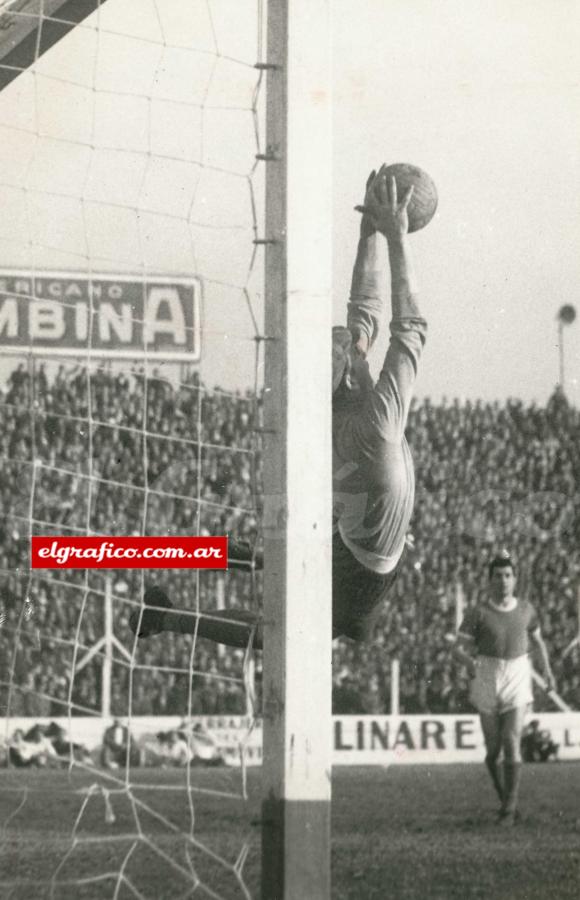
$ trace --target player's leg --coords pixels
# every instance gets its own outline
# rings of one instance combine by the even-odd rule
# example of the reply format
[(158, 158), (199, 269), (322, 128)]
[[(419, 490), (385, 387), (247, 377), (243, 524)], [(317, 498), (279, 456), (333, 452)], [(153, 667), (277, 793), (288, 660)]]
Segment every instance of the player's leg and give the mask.
[(504, 788), (501, 777), (500, 769), (498, 761), (502, 746), (501, 739), (501, 724), (499, 716), (494, 712), (480, 712), (480, 720), (485, 744), (486, 752), (485, 763), (497, 794), (503, 805), (504, 793)]
[(504, 791), (498, 760), (501, 752), (501, 722), (498, 714), (496, 685), (498, 664), (497, 660), (483, 656), (479, 656), (475, 674), (471, 682), (470, 689), (470, 700), (479, 712), (486, 751), (485, 763), (497, 794), (502, 804)]
[(504, 799), (502, 809), (502, 818), (513, 820), (517, 807), (521, 774), (521, 738), (527, 710), (527, 704), (507, 710), (501, 714), (501, 741), (504, 757)]
[(150, 586), (145, 591), (143, 608), (136, 609), (130, 614), (129, 623), (132, 631), (140, 637), (148, 637), (166, 631), (184, 634), (193, 634), (216, 642), (243, 649), (247, 647), (251, 641), (254, 649), (262, 649), (263, 630), (261, 618), (258, 614), (243, 610), (216, 610), (206, 613), (200, 613), (175, 610), (164, 590), (157, 586)]
[(263, 568), (263, 554), (255, 549), (249, 542), (243, 541), (238, 541), (228, 538), (228, 568), (250, 571), (254, 569), (259, 570)]
[[(146, 589), (144, 599), (144, 608), (132, 612), (129, 619), (130, 629), (140, 637), (148, 637), (166, 630), (184, 634), (195, 634), (213, 641), (238, 648), (246, 648), (251, 640), (254, 649), (262, 649), (263, 628), (260, 615), (243, 610), (228, 611), (218, 610), (202, 614), (173, 610), (172, 604), (165, 592), (157, 586), (151, 586)], [(263, 554), (257, 551), (247, 542), (242, 542), (228, 539), (228, 568), (250, 570), (263, 568)]]
[(260, 615), (244, 610), (217, 610), (200, 614), (175, 611), (169, 611), (164, 614), (163, 621), (163, 630), (184, 634), (196, 634), (200, 637), (222, 644), (243, 649), (247, 647), (251, 640), (253, 649), (261, 650), (263, 646), (263, 625)]
[(371, 571), (362, 565), (345, 545), (337, 531), (333, 538), (332, 566), (333, 624), (333, 638), (344, 636), (356, 641), (365, 643), (371, 640), (379, 617), (389, 591), (397, 576), (397, 570), (383, 575)]
[(498, 700), (501, 713), (502, 745), (504, 760), (504, 802), (501, 816), (507, 825), (514, 821), (517, 806), (521, 773), (521, 741), (527, 710), (533, 698), (531, 687), (531, 671), (528, 656), (523, 656), (506, 663), (498, 693)]

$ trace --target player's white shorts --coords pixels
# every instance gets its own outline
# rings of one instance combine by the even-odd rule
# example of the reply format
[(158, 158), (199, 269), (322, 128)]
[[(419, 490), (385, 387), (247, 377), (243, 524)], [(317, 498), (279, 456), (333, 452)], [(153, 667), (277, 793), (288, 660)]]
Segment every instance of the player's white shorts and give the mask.
[(470, 699), (480, 713), (502, 713), (518, 707), (524, 707), (532, 703), (533, 699), (530, 661), (528, 656), (524, 655), (517, 658), (508, 660), (483, 656), (479, 656), (476, 661), (476, 674), (471, 684)]

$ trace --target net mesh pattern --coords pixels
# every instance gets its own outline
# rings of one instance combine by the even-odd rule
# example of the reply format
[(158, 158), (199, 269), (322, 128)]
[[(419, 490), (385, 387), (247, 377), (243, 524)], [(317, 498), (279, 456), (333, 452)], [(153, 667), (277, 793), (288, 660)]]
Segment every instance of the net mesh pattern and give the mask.
[[(146, 583), (160, 584), (180, 610), (209, 617), (216, 608), (259, 609), (260, 573), (175, 570), (45, 571), (29, 569), (30, 535), (230, 535), (255, 547), (259, 539), (260, 447), (263, 327), (263, 10), (260, 2), (225, 0), (107, 0), (0, 92), (0, 296), (0, 337), (26, 334), (25, 347), (13, 342), (0, 368), (0, 478), (1, 702), (5, 719), (2, 837), (5, 860), (35, 831), (31, 824), (58, 790), (59, 819), (30, 871), (17, 867), (1, 873), (16, 897), (131, 897), (250, 896), (243, 869), (252, 842), (247, 826), (234, 835), (212, 835), (212, 820), (197, 814), (219, 800), (247, 797), (246, 755), (252, 741), (256, 711), (250, 648), (227, 651), (194, 635), (163, 634), (139, 642), (127, 626), (130, 611), (141, 608)], [(147, 343), (135, 361), (110, 360), (97, 345), (99, 309), (96, 286), (125, 279), (144, 292), (128, 324), (114, 320), (110, 328), (144, 334), (142, 315), (149, 286), (157, 279), (194, 279), (201, 302), (198, 328), (202, 359), (197, 365), (149, 357)], [(141, 716), (178, 716), (188, 748), (208, 738), (191, 730), (197, 715), (237, 721), (239, 739), (223, 752), (224, 767), (173, 766), (161, 752), (165, 770), (147, 767), (160, 748), (156, 733), (142, 735)], [(85, 298), (86, 340), (64, 359), (46, 351), (40, 307), (46, 299), (77, 316), (80, 300), (74, 277), (90, 288)], [(19, 772), (14, 732), (66, 718), (57, 754), (38, 755), (47, 771)], [(103, 731), (113, 720), (123, 730), (125, 751), (102, 768), (102, 754), (85, 754), (80, 746), (89, 718)], [(38, 18), (38, 44), (51, 12), (43, 4), (1, 4), (0, 27), (19, 17)], [(110, 720), (102, 721), (105, 687), (110, 691)], [(27, 746), (47, 740), (39, 733), (25, 736)]]

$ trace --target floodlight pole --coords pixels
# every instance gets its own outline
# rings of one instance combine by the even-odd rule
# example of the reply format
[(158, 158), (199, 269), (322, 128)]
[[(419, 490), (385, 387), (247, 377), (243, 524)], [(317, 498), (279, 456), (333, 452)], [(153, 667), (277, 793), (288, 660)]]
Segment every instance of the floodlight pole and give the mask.
[(567, 303), (560, 308), (557, 316), (558, 326), (559, 367), (560, 385), (563, 392), (565, 391), (565, 374), (564, 351), (564, 326), (572, 324), (576, 318), (576, 308), (571, 304)]
[(391, 674), (390, 697), (390, 716), (398, 716), (400, 711), (400, 663), (398, 657), (391, 660)]
[(330, 893), (331, 697), (331, 276), (331, 185), (330, 0), (268, 0), (266, 204), (266, 275), (264, 445), (264, 596), (262, 876), (262, 900), (328, 900)]
[(564, 353), (564, 324), (562, 319), (558, 319), (558, 336), (559, 358), (559, 383), (563, 392), (565, 389), (565, 376)]

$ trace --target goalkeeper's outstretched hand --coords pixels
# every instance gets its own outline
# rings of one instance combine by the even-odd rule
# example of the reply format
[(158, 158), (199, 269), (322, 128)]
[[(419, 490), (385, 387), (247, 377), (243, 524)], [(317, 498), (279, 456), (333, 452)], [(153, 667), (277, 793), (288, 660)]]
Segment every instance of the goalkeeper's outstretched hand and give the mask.
[(398, 197), (397, 183), (395, 178), (386, 174), (387, 167), (384, 163), (375, 177), (372, 172), (367, 183), (364, 205), (354, 207), (357, 211), (363, 213), (363, 218), (372, 224), (373, 228), (385, 235), (388, 241), (398, 241), (407, 234), (409, 225), (407, 209), (414, 190), (413, 186), (408, 187), (402, 197)]
[(132, 631), (139, 637), (148, 637), (160, 633), (164, 630), (163, 625), (164, 610), (173, 608), (171, 603), (165, 592), (159, 586), (151, 585), (146, 588), (144, 596), (144, 608), (133, 610), (129, 618), (129, 624)]

